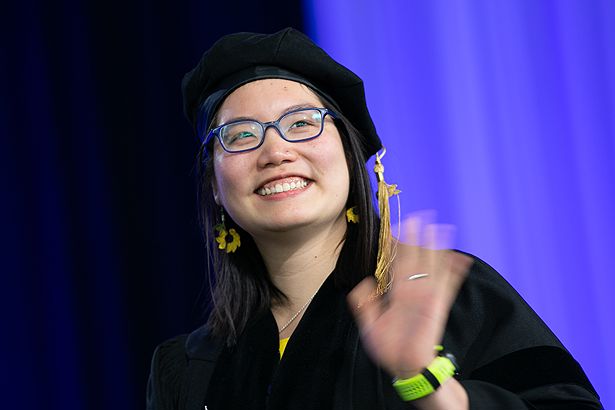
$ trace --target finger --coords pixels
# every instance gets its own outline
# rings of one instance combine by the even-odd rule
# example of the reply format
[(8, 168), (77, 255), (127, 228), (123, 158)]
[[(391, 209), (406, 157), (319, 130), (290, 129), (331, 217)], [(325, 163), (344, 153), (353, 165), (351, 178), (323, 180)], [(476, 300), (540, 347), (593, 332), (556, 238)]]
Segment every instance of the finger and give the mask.
[(456, 231), (456, 227), (451, 224), (437, 224), (430, 224), (425, 227), (425, 248), (433, 250), (441, 250), (452, 249), (454, 246)]
[(404, 220), (402, 224), (402, 234), (401, 241), (409, 245), (416, 247), (423, 246), (424, 243), (423, 238), (423, 231), (425, 226), (435, 223), (437, 213), (433, 210), (421, 210), (409, 214)]
[(361, 328), (366, 328), (368, 327), (377, 320), (381, 313), (380, 300), (377, 296), (376, 288), (377, 288), (375, 279), (371, 276), (366, 278), (362, 281), (348, 294), (347, 298), (350, 308), (354, 315), (358, 323)]
[[(454, 243), (455, 227), (449, 224), (439, 224), (431, 223), (424, 225), (425, 220), (420, 216), (413, 216), (407, 220), (406, 233), (411, 246), (400, 246), (398, 250), (398, 257), (394, 266), (394, 275), (398, 283), (406, 279), (415, 275), (427, 274), (435, 279), (447, 272), (442, 272), (442, 268), (444, 253), (441, 249), (448, 249)], [(428, 215), (433, 215), (433, 213), (428, 213)]]
[(401, 241), (397, 244), (392, 269), (394, 281), (401, 281), (416, 272), (421, 263), (423, 236), (424, 227), (435, 220), (435, 212), (428, 210), (411, 213), (402, 223), (402, 232)]
[(448, 267), (449, 266), (446, 249), (450, 249), (453, 245), (456, 229), (454, 225), (448, 224), (431, 224), (425, 227), (425, 248), (423, 257), (426, 271), (432, 275), (433, 279), (445, 282), (448, 280), (447, 276), (449, 272)]
[(462, 285), (465, 280), (474, 261), (472, 258), (459, 252), (449, 251), (448, 254), (448, 269), (450, 273), (447, 283), (446, 290), (444, 297), (448, 306), (452, 305)]

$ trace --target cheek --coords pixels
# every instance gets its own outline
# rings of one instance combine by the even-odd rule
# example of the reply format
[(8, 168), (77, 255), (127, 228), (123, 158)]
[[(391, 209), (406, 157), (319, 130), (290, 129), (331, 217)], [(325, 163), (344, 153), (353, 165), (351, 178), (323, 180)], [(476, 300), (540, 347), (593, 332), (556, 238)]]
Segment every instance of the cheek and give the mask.
[(226, 158), (223, 160), (217, 155), (214, 160), (214, 170), (216, 189), (218, 198), (217, 202), (221, 205), (225, 206), (226, 199), (234, 196), (245, 174), (246, 166), (233, 158)]
[(336, 190), (341, 196), (349, 190), (349, 171), (343, 146), (339, 138), (333, 138), (315, 149), (319, 154), (319, 165), (330, 184), (334, 185)]

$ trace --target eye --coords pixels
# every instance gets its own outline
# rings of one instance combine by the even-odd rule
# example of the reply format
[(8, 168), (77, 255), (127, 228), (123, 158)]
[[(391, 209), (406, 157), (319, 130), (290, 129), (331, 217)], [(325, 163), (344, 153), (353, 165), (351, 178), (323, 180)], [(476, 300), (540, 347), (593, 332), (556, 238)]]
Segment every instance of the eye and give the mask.
[(298, 120), (300, 121), (295, 121), (291, 126), (290, 128), (298, 128), (307, 126), (312, 125), (308, 121), (304, 120)]
[(256, 137), (252, 132), (246, 131), (241, 131), (227, 137), (227, 144), (231, 145), (235, 144), (239, 144), (253, 138), (257, 138)]
[[(312, 110), (305, 110), (289, 114), (282, 123), (282, 126), (289, 132), (311, 132), (314, 128), (319, 128), (322, 121), (322, 117), (320, 112)], [(284, 123), (289, 124), (288, 126), (285, 126)]]
[(256, 136), (252, 133), (247, 131), (242, 131), (244, 132), (239, 132), (232, 136), (231, 138), (233, 141), (236, 140), (248, 138)]
[(221, 129), (221, 136), (225, 146), (229, 148), (244, 149), (257, 143), (260, 137), (259, 129), (260, 125), (251, 121), (243, 121), (229, 124)]

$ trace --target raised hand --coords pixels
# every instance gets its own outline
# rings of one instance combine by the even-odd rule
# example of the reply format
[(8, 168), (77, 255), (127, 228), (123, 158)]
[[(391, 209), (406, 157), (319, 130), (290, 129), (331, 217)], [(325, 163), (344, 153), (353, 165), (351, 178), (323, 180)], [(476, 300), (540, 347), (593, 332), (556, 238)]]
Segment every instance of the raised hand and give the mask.
[(403, 222), (404, 242), (398, 241), (396, 255), (392, 264), (393, 282), (390, 291), (382, 297), (376, 297), (376, 283), (373, 277), (365, 278), (347, 297), (357, 321), (364, 346), (373, 360), (393, 376), (400, 378), (409, 378), (421, 372), (435, 357), (434, 346), (440, 344), (451, 306), (472, 262), (470, 257), (450, 250), (453, 242), (454, 226), (430, 223), (429, 213), (417, 213)]

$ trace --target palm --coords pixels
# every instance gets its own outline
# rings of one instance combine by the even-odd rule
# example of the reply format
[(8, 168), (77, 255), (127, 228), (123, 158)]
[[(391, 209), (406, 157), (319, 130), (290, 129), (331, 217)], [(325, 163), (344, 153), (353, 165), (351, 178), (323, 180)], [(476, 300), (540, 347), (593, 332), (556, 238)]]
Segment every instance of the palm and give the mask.
[[(449, 250), (436, 250), (449, 248), (452, 243), (452, 226), (446, 225), (424, 224), (421, 218), (414, 216), (404, 223), (408, 244), (399, 243), (393, 265), (393, 282), (391, 290), (383, 297), (375, 298), (376, 281), (370, 277), (359, 284), (349, 295), (349, 302), (354, 309), (364, 345), (372, 358), (392, 375), (400, 377), (409, 377), (420, 372), (434, 358), (434, 346), (440, 343), (450, 308), (471, 262), (471, 258)], [(417, 274), (429, 274), (425, 277), (412, 280), (407, 278)]]

